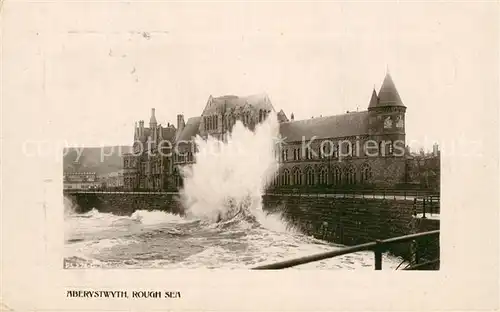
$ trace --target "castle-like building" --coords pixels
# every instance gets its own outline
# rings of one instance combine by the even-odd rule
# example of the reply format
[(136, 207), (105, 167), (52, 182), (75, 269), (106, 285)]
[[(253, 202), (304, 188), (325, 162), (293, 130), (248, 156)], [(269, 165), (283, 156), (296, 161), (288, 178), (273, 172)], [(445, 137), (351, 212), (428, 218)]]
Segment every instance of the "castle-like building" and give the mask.
[[(343, 188), (366, 187), (393, 187), (406, 181), (408, 172), (405, 144), (405, 107), (388, 72), (379, 91), (373, 90), (365, 111), (349, 112), (345, 114), (301, 120), (294, 120), (293, 114), (288, 118), (282, 110), (277, 113), (280, 134), (284, 143), (279, 151), (280, 168), (273, 181), (269, 181), (271, 187), (320, 187)], [(123, 160), (124, 187), (128, 189), (173, 190), (182, 186), (182, 166), (190, 165), (195, 161), (192, 137), (198, 135), (204, 138), (211, 136), (224, 140), (238, 119), (248, 128), (252, 129), (275, 110), (268, 96), (262, 94), (243, 97), (233, 96), (209, 97), (201, 116), (189, 118), (185, 123), (183, 115), (177, 115), (177, 126), (169, 124), (165, 126), (157, 124), (154, 108), (152, 112), (148, 129), (142, 120), (136, 125), (134, 133), (134, 153), (124, 155)], [(178, 153), (173, 151), (174, 146), (178, 146)]]

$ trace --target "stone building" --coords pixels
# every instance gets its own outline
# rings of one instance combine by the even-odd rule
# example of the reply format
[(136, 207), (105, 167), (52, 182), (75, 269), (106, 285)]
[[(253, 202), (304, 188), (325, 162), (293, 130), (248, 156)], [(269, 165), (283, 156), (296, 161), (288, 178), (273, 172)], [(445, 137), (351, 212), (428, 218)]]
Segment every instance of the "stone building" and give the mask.
[[(399, 95), (391, 76), (387, 74), (378, 93), (373, 89), (365, 111), (295, 121), (292, 113), (289, 120), (282, 110), (277, 114), (280, 124), (280, 134), (284, 142), (279, 152), (280, 158), (280, 169), (271, 185), (275, 187), (336, 187), (340, 188), (371, 187), (393, 187), (405, 181), (405, 115), (406, 109)], [(185, 124), (183, 115), (178, 115), (178, 133), (175, 139), (187, 142), (196, 135), (203, 137), (210, 135), (222, 139), (238, 119), (246, 126), (251, 129), (258, 123), (264, 120), (271, 111), (275, 111), (267, 95), (254, 95), (248, 97), (224, 96), (215, 98), (210, 96), (201, 116), (190, 118)], [(186, 157), (174, 156), (174, 173), (176, 185), (181, 186), (181, 166), (192, 164), (194, 160), (190, 143), (184, 143), (180, 151), (187, 153)]]
[[(270, 187), (289, 188), (319, 187), (323, 188), (394, 187), (406, 181), (405, 116), (406, 110), (389, 72), (385, 78), (379, 91), (373, 90), (366, 104), (367, 110), (358, 112), (349, 112), (345, 114), (300, 120), (295, 120), (293, 114), (288, 118), (282, 110), (277, 113), (280, 126), (280, 134), (284, 143), (279, 150), (280, 169), (273, 181), (269, 181)], [(209, 135), (224, 141), (238, 119), (250, 130), (266, 119), (269, 114), (276, 111), (266, 93), (244, 97), (229, 95), (218, 97), (210, 96), (200, 116), (192, 117), (185, 121), (183, 115), (177, 115), (177, 129), (172, 124), (164, 128), (156, 124), (153, 109), (149, 128), (144, 128), (144, 122), (140, 121), (134, 132), (135, 156), (131, 154), (124, 157), (124, 176), (125, 186), (130, 189), (167, 189), (182, 186), (182, 167), (193, 165), (195, 150), (192, 139), (198, 135), (206, 139)], [(166, 139), (179, 149), (171, 156), (157, 156), (159, 148), (156, 143)], [(151, 142), (150, 154), (138, 149), (147, 142)]]
[(280, 171), (273, 182), (273, 186), (314, 186), (348, 188), (367, 187), (393, 187), (405, 181), (405, 115), (406, 109), (388, 72), (378, 93), (373, 89), (366, 111), (350, 112), (340, 115), (313, 118), (305, 120), (285, 122), (280, 124), (280, 133), (286, 143), (283, 147), (280, 158), (281, 162)]
[[(177, 131), (176, 140), (179, 153), (174, 153), (173, 160), (174, 167), (173, 172), (174, 181), (177, 186), (182, 186), (182, 167), (190, 165), (194, 163), (194, 156), (195, 148), (191, 139), (197, 135), (205, 139), (210, 135), (220, 140), (227, 140), (227, 133), (230, 133), (237, 120), (241, 121), (246, 128), (253, 129), (260, 122), (264, 121), (267, 116), (274, 110), (269, 98), (266, 94), (260, 94), (244, 97), (229, 95), (218, 97), (209, 96), (206, 104), (201, 116), (189, 118), (185, 123), (183, 115), (177, 115)], [(283, 112), (280, 112), (279, 117), (287, 119)]]
[(171, 151), (174, 142), (176, 130), (173, 125), (167, 124), (165, 127), (157, 123), (155, 115), (155, 110), (153, 107), (150, 118), (149, 127), (144, 127), (144, 121), (140, 120), (135, 126), (134, 131), (133, 153), (128, 153), (123, 155), (123, 172), (124, 188), (130, 190), (162, 190), (170, 188), (170, 182), (172, 170)]
[(417, 188), (438, 191), (440, 190), (440, 176), (441, 154), (438, 144), (434, 144), (432, 153), (426, 153), (422, 150), (419, 154), (409, 154), (407, 157), (407, 179), (411, 185)]

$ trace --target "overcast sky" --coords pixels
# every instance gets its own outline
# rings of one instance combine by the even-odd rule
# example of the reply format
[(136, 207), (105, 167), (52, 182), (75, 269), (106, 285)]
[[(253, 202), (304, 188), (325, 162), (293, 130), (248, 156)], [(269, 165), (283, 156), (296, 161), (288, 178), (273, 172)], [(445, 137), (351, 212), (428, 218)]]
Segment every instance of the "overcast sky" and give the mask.
[(176, 122), (176, 114), (181, 113), (187, 118), (200, 115), (209, 96), (267, 93), (276, 109), (283, 109), (288, 116), (293, 112), (297, 119), (344, 113), (348, 110), (366, 110), (374, 85), (378, 91), (388, 68), (404, 103), (407, 107), (406, 122), (407, 141), (416, 140), (427, 147), (440, 138), (444, 122), (453, 122), (450, 114), (456, 107), (455, 102), (466, 89), (463, 75), (480, 74), (470, 61), (479, 51), (487, 50), (487, 39), (481, 19), (492, 12), (485, 5), (421, 3), (234, 3), (133, 3), (84, 3), (31, 5), (23, 10), (25, 18), (33, 22), (18, 29), (26, 39), (16, 45), (9, 45), (5, 53), (16, 54), (18, 60), (27, 62), (21, 75), (34, 78), (32, 88), (39, 90), (44, 104), (33, 109), (30, 113), (46, 116), (54, 139), (65, 140), (72, 144), (101, 145), (132, 144), (134, 121), (142, 119), (148, 124), (151, 108), (156, 108), (158, 123)]

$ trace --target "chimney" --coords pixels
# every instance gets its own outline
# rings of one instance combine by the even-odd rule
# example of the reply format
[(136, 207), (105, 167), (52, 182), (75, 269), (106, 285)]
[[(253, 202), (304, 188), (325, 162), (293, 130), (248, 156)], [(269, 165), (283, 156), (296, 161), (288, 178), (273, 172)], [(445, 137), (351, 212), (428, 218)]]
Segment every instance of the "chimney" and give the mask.
[(144, 122), (145, 121), (141, 120), (139, 122), (139, 137), (142, 137), (144, 134)]
[(178, 114), (177, 117), (177, 129), (179, 132), (183, 132), (182, 131), (185, 125), (184, 118), (183, 114)]
[(439, 145), (436, 143), (434, 143), (433, 146), (433, 156), (438, 156), (439, 154)]
[(294, 121), (294, 115), (295, 114), (291, 113), (291, 121)]

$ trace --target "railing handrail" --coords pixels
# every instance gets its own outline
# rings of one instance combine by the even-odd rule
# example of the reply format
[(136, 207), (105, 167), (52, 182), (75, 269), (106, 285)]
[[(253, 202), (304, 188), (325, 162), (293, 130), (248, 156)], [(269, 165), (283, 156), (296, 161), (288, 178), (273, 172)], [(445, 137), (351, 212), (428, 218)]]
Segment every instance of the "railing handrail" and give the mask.
[(308, 256), (292, 259), (265, 265), (258, 266), (253, 268), (254, 270), (277, 269), (282, 269), (331, 258), (347, 254), (363, 251), (376, 251), (380, 252), (384, 249), (386, 245), (405, 242), (424, 237), (433, 236), (438, 236), (441, 230), (436, 230), (434, 231), (423, 232), (382, 240), (376, 241), (340, 249)]

